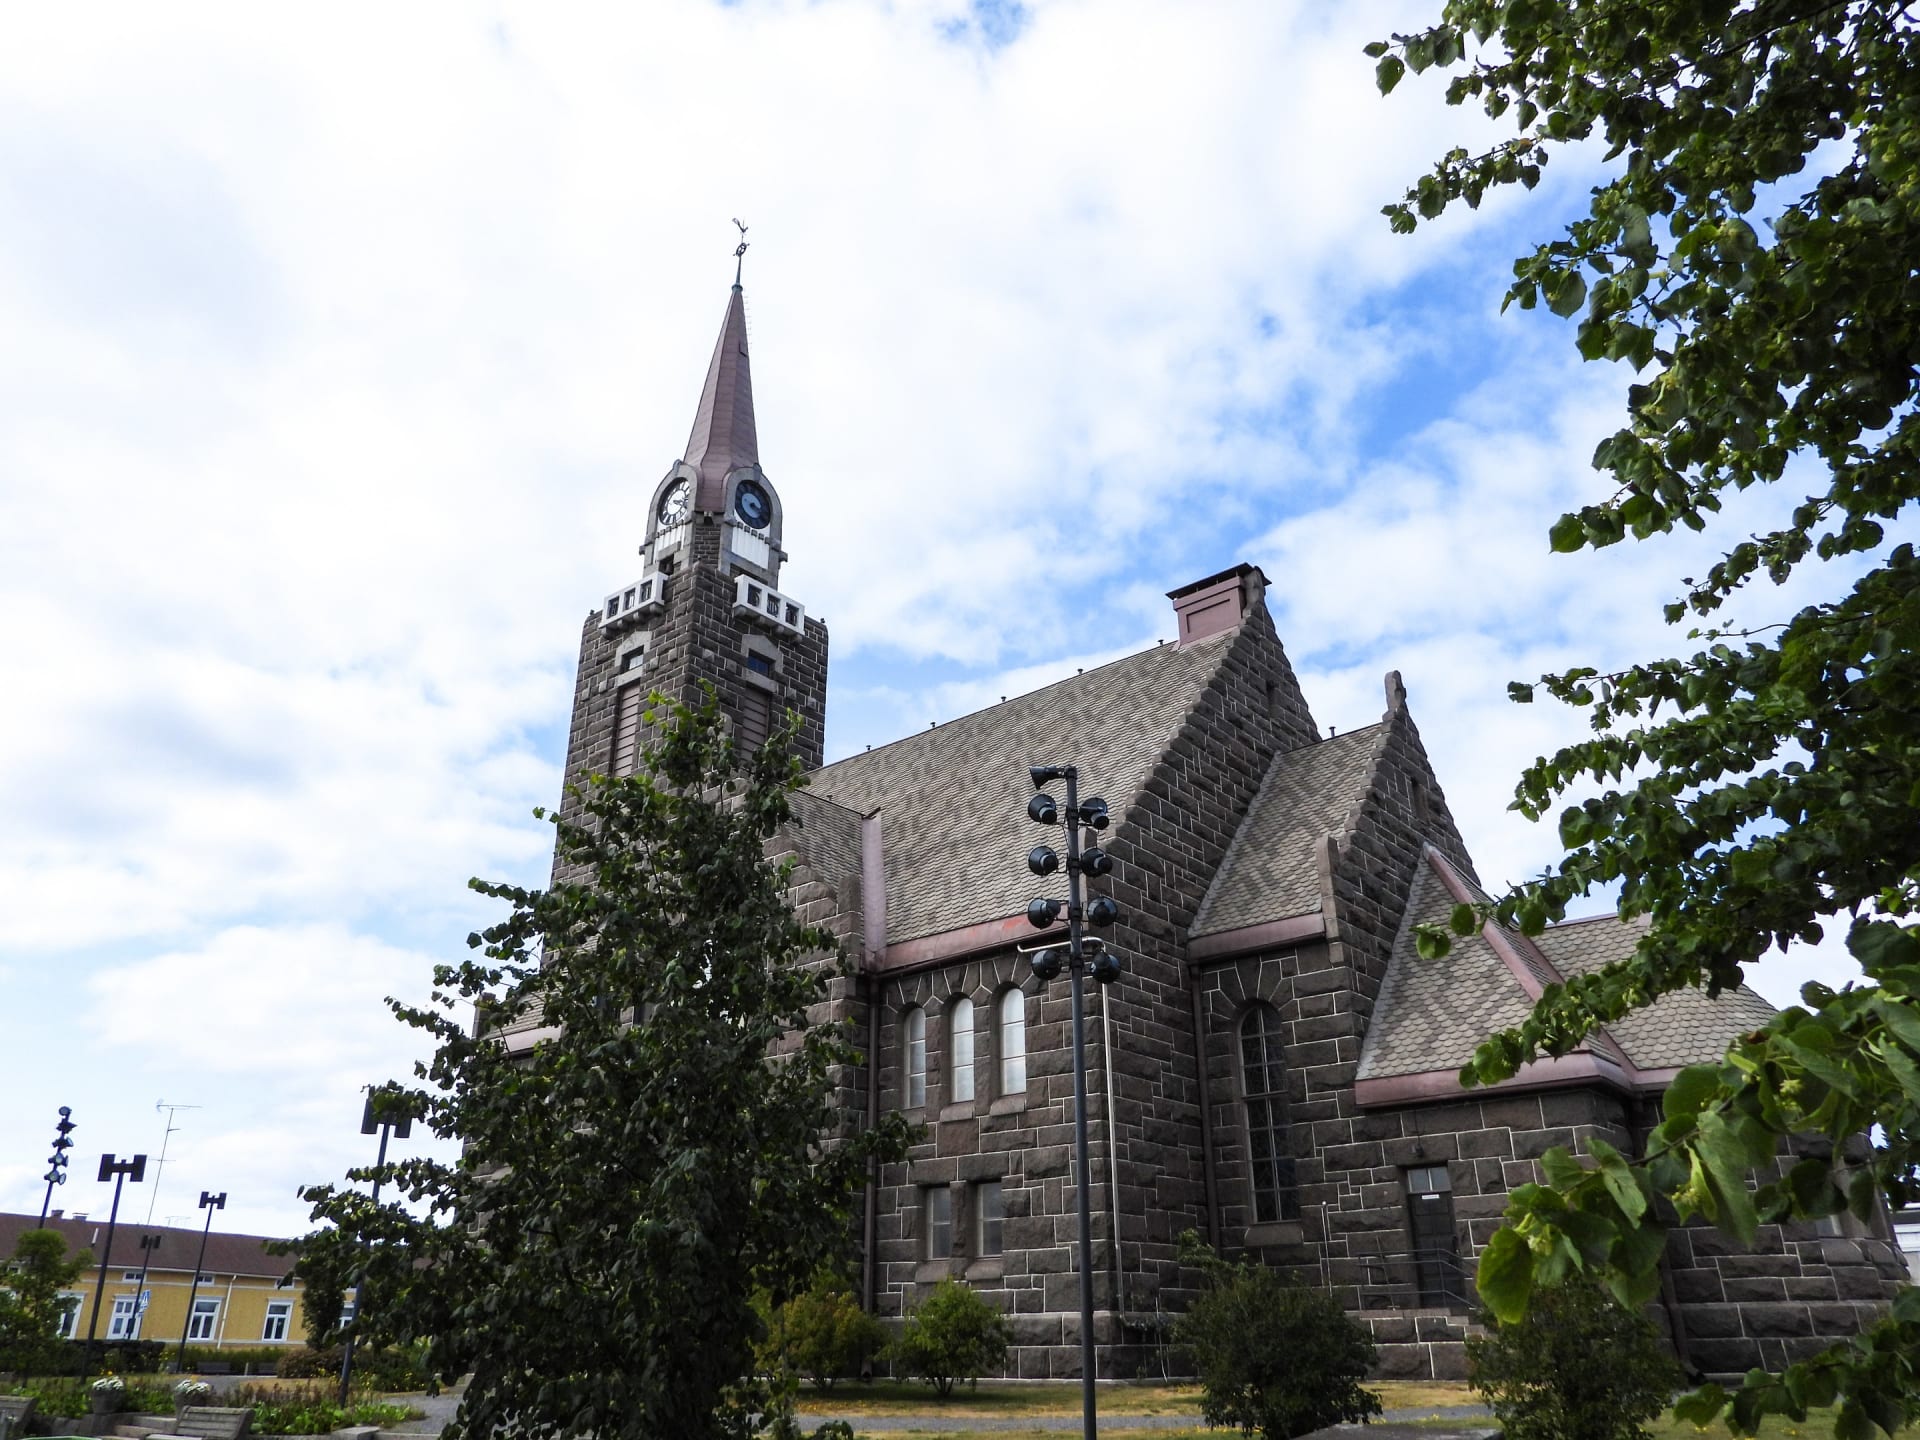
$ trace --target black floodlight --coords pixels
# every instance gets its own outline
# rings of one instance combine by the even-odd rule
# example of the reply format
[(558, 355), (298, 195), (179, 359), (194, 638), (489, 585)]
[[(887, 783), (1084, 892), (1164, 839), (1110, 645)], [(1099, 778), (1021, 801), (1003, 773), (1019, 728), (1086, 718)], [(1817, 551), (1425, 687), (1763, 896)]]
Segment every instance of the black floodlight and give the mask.
[(1119, 917), (1119, 907), (1111, 898), (1102, 896), (1096, 898), (1089, 903), (1086, 913), (1087, 922), (1095, 927), (1104, 928), (1112, 925)]
[(1058, 900), (1041, 898), (1031, 901), (1027, 911), (1027, 917), (1031, 925), (1038, 929), (1048, 928), (1056, 922), (1061, 909), (1061, 904)]
[(1064, 965), (1065, 953), (1060, 947), (1050, 947), (1033, 953), (1030, 958), (1030, 964), (1033, 974), (1044, 983), (1049, 982), (1059, 975)]
[(1059, 864), (1059, 856), (1052, 848), (1045, 846), (1037, 846), (1030, 851), (1027, 862), (1030, 870), (1034, 875), (1043, 877), (1057, 871)]
[(1051, 826), (1058, 822), (1058, 811), (1056, 803), (1050, 795), (1043, 792), (1030, 797), (1027, 810), (1030, 819), (1039, 824)]
[(1122, 970), (1120, 959), (1114, 954), (1104, 948), (1093, 956), (1090, 966), (1091, 973), (1096, 982), (1102, 985), (1111, 984), (1119, 978)]
[(1105, 876), (1111, 873), (1113, 865), (1110, 855), (1100, 847), (1094, 846), (1083, 851), (1080, 858), (1080, 868), (1085, 875), (1096, 877)]
[(207, 1191), (202, 1191), (199, 1200), (199, 1208), (218, 1209), (224, 1209), (227, 1198), (226, 1192), (222, 1192), (217, 1195)]
[(1109, 827), (1110, 819), (1110, 810), (1107, 802), (1099, 797), (1093, 797), (1079, 805), (1079, 817), (1082, 823), (1095, 830), (1103, 830)]
[(1039, 790), (1052, 781), (1066, 776), (1070, 768), (1056, 765), (1043, 766), (1036, 765), (1028, 767), (1034, 789)]

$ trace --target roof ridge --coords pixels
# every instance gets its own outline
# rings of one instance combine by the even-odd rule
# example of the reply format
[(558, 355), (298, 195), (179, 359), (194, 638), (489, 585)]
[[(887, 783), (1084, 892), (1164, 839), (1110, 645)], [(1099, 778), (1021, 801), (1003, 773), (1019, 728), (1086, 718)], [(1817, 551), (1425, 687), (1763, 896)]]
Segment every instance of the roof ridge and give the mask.
[[(948, 729), (994, 713), (1006, 705), (1021, 704), (1058, 687), (1079, 681), (1151, 654), (1166, 653), (1189, 653), (1237, 635), (1239, 631), (1235, 629), (1177, 646), (1162, 639), (1097, 666), (1082, 669), (1072, 676), (1066, 676), (996, 704), (983, 706), (928, 728)], [(852, 763), (901, 745), (921, 739), (928, 731), (914, 731), (823, 765), (808, 773), (809, 777), (818, 776), (838, 766)]]

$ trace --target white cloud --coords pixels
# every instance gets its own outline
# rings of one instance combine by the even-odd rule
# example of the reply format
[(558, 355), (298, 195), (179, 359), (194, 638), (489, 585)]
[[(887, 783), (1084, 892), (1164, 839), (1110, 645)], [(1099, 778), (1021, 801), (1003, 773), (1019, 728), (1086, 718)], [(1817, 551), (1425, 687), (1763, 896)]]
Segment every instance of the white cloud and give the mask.
[(294, 1183), (335, 1174), (355, 1151), (353, 1089), (391, 1062), (379, 977), (448, 957), (484, 910), (462, 887), (471, 873), (540, 880), (549, 836), (526, 812), (557, 797), (578, 624), (606, 586), (631, 577), (647, 491), (682, 445), (724, 297), (733, 214), (752, 225), (747, 274), (763, 457), (787, 504), (788, 586), (834, 626), (836, 750), (893, 737), (1165, 634), (1165, 589), (1245, 556), (1267, 565), (1283, 632), (1325, 719), (1358, 725), (1379, 712), (1378, 670), (1403, 668), (1449, 795), (1494, 877), (1538, 862), (1500, 812), (1515, 759), (1551, 742), (1551, 719), (1505, 708), (1502, 686), (1602, 636), (1623, 655), (1647, 636), (1640, 596), (1672, 560), (1636, 555), (1588, 571), (1541, 553), (1543, 523), (1582, 486), (1586, 451), (1617, 400), (1615, 377), (1566, 372), (1552, 321), (1490, 323), (1514, 225), (1533, 223), (1582, 178), (1557, 161), (1547, 186), (1399, 240), (1377, 213), (1448, 144), (1483, 132), (1424, 83), (1380, 102), (1361, 45), (1426, 11), (1231, 0), (1043, 0), (1012, 43), (995, 47), (959, 0), (667, 0), (641, 7), (336, 7), (321, 18), (244, 4), (21, 12), (0, 63), (0, 610), (11, 622), (0, 758), (0, 978), (18, 1082), (0, 1125), (0, 1205), (38, 1200), (32, 1155), (57, 1103), (76, 1103), (86, 1146), (155, 1149), (152, 1100), (200, 1095), (208, 1107), (177, 1141), (283, 1207)]

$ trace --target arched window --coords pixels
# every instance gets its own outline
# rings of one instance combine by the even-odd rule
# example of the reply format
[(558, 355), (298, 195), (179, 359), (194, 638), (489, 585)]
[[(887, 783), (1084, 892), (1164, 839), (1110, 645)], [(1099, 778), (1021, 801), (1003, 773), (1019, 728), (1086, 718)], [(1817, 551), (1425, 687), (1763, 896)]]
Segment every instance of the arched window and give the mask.
[(962, 996), (953, 1000), (948, 1012), (948, 1031), (951, 1073), (948, 1099), (954, 1102), (972, 1101), (975, 1097), (975, 1032), (975, 1007), (970, 998)]
[(1000, 1094), (1005, 1095), (1023, 1093), (1027, 1087), (1025, 1028), (1026, 1014), (1025, 995), (1015, 986), (1003, 992), (998, 1002), (997, 1029)]
[(1240, 1025), (1242, 1087), (1246, 1113), (1250, 1178), (1255, 1224), (1298, 1219), (1299, 1209), (1293, 1157), (1288, 1153), (1288, 1117), (1281, 1016), (1273, 1006), (1261, 1002), (1248, 1011)]
[(905, 1108), (923, 1107), (926, 1101), (927, 1057), (926, 1016), (924, 1009), (916, 1007), (907, 1012), (904, 1025), (905, 1077), (904, 1092)]

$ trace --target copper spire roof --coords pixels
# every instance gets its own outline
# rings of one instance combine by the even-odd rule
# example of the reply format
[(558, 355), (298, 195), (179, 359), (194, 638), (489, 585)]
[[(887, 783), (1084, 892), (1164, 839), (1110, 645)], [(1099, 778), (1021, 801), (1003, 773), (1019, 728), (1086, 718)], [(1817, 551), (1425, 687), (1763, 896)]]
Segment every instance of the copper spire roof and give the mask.
[(684, 459), (699, 473), (693, 501), (694, 508), (717, 512), (725, 503), (724, 480), (729, 471), (741, 465), (756, 464), (758, 460), (743, 293), (737, 282), (732, 288), (725, 317), (705, 381)]

